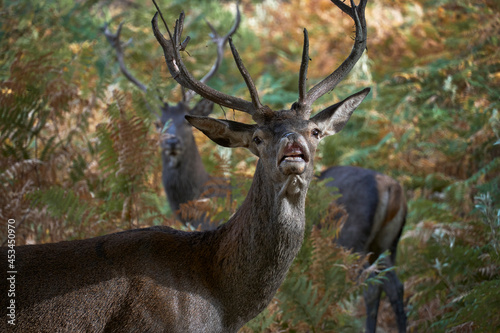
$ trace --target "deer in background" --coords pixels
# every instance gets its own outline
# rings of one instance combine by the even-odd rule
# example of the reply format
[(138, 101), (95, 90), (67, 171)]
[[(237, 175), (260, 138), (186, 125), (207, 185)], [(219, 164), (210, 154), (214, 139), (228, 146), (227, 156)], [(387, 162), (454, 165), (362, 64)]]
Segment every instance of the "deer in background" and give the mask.
[[(208, 230), (215, 227), (206, 214), (192, 209), (181, 209), (182, 205), (196, 204), (198, 200), (217, 196), (221, 197), (225, 196), (229, 188), (224, 179), (209, 176), (204, 166), (192, 131), (192, 127), (185, 119), (186, 115), (208, 116), (213, 110), (213, 102), (202, 98), (192, 109), (188, 106), (195, 94), (192, 90), (183, 90), (183, 100), (176, 105), (163, 104), (161, 108), (161, 115), (154, 111), (154, 107), (149, 104), (147, 105), (159, 119), (160, 129), (167, 127), (161, 134), (160, 144), (162, 153), (162, 183), (171, 209), (179, 220), (186, 224), (190, 224), (195, 230), (199, 227), (203, 230)], [(217, 48), (217, 58), (210, 70), (199, 82), (205, 83), (209, 81), (216, 73), (222, 63), (224, 50), (228, 40), (238, 29), (241, 19), (239, 7), (237, 3), (235, 21), (229, 32), (225, 36), (220, 36), (211, 24), (206, 21), (211, 30), (211, 37)], [(106, 24), (104, 28), (104, 33), (108, 41), (115, 50), (120, 69), (126, 78), (146, 94), (148, 88), (130, 72), (125, 65), (123, 47), (126, 45), (119, 40), (123, 23), (120, 24), (116, 33), (112, 33)]]
[[(403, 189), (397, 181), (387, 175), (381, 174), (373, 170), (350, 166), (335, 166), (323, 171), (319, 177), (320, 180), (331, 179), (326, 186), (337, 187), (342, 197), (337, 199), (336, 203), (344, 207), (347, 214), (347, 218), (336, 241), (340, 245), (359, 253), (370, 254), (369, 263), (373, 264), (385, 251), (389, 250), (390, 254), (381, 261), (384, 268), (394, 267), (397, 247), (406, 220), (407, 206)], [(406, 332), (406, 314), (404, 308), (404, 287), (398, 278), (394, 269), (387, 271), (380, 283), (370, 283), (364, 293), (367, 317), (366, 322), (366, 332), (376, 332), (378, 310), (382, 289), (387, 294), (396, 317), (396, 321), (399, 332)], [(370, 277), (376, 276), (376, 270), (370, 273)]]
[[(10, 328), (18, 332), (42, 331), (47, 332), (235, 332), (265, 308), (282, 282), (303, 241), (305, 225), (305, 198), (314, 171), (313, 161), (318, 143), (324, 137), (338, 133), (369, 92), (367, 88), (324, 110), (311, 117), (313, 103), (336, 86), (350, 71), (366, 47), (365, 0), (357, 6), (338, 6), (355, 20), (356, 35), (351, 53), (341, 65), (326, 78), (307, 91), (308, 43), (307, 30), (304, 29), (304, 46), (299, 79), (299, 99), (289, 109), (274, 111), (261, 103), (256, 89), (233, 44), (229, 41), (235, 61), (250, 91), (251, 101), (224, 94), (193, 78), (183, 63), (180, 53), (182, 48), (181, 37), (184, 15), (180, 16), (168, 41), (162, 34), (157, 25), (158, 13), (152, 19), (154, 34), (163, 49), (170, 74), (183, 86), (218, 104), (251, 114), (255, 125), (200, 116), (186, 116), (189, 122), (221, 146), (247, 148), (259, 158), (251, 187), (242, 205), (228, 221), (215, 230), (200, 232), (185, 232), (162, 226), (127, 231), (84, 240), (16, 247), (16, 326)], [(2, 298), (1, 317), (6, 318), (7, 305)], [(7, 278), (0, 279), (0, 290), (7, 290)], [(2, 319), (0, 328), (6, 331), (8, 323)], [(6, 259), (7, 249), (2, 247), (2, 256)]]

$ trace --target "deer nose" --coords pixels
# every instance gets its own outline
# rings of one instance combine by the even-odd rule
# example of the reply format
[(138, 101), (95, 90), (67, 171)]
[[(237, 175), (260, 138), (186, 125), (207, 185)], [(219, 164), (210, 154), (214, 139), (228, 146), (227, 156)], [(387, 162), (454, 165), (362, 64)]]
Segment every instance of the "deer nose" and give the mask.
[(288, 132), (283, 134), (280, 140), (279, 145), (279, 154), (278, 152), (279, 157), (278, 164), (280, 163), (283, 157), (296, 151), (298, 155), (303, 155), (303, 159), (307, 162), (309, 161), (310, 153), (307, 143), (305, 139), (301, 134), (294, 132)]
[(170, 137), (164, 141), (167, 146), (171, 147), (171, 149), (174, 149), (177, 148), (175, 147), (180, 145), (180, 140), (176, 137)]

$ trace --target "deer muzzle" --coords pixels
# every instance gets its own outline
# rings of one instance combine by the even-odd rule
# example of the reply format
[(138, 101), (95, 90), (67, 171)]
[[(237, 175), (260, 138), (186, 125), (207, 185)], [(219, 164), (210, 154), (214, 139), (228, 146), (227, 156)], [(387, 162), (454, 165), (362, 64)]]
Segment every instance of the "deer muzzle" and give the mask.
[(182, 153), (183, 146), (181, 140), (177, 137), (173, 135), (167, 134), (162, 135), (161, 147), (166, 155), (168, 156), (172, 155), (173, 156), (178, 155)]
[(302, 135), (295, 133), (286, 133), (280, 141), (280, 146), (278, 154), (277, 164), (279, 169), (284, 175), (301, 174), (305, 171), (310, 159), (310, 153), (306, 141)]
[(178, 167), (180, 162), (182, 158), (183, 150), (184, 148), (182, 142), (177, 137), (168, 134), (164, 134), (162, 138), (161, 143), (162, 152), (164, 163), (170, 168), (174, 168)]

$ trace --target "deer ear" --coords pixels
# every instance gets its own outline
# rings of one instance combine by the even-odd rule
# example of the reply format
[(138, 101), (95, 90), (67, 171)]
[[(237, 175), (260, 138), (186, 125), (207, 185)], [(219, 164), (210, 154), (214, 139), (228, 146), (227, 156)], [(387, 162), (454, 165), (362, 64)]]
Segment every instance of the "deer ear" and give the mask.
[(201, 99), (194, 107), (189, 113), (190, 115), (201, 116), (207, 116), (212, 113), (214, 105), (214, 103), (206, 99)]
[(227, 120), (222, 120), (206, 117), (185, 115), (185, 117), (190, 124), (201, 131), (214, 142), (225, 147), (242, 147), (249, 148), (256, 126)]
[(335, 134), (341, 131), (351, 116), (354, 111), (361, 103), (371, 90), (368, 88), (354, 94), (342, 101), (323, 110), (310, 119), (317, 124), (322, 133), (322, 137), (323, 137)]

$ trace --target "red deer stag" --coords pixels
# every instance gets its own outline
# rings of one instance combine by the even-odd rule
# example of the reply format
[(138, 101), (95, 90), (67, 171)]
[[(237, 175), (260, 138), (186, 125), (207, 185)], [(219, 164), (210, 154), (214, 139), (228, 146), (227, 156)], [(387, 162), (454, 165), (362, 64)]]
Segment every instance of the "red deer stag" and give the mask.
[[(319, 179), (334, 178), (326, 185), (338, 188), (342, 196), (336, 201), (345, 207), (347, 214), (347, 220), (340, 234), (338, 244), (361, 253), (371, 253), (371, 263), (388, 249), (391, 257), (384, 259), (384, 266), (389, 267), (394, 266), (397, 246), (406, 217), (406, 200), (400, 184), (390, 177), (368, 169), (346, 166), (335, 166), (322, 172)], [(204, 114), (195, 111), (199, 106), (186, 113), (188, 97), (184, 102), (163, 110), (162, 125), (167, 119), (173, 122), (168, 134), (177, 131), (167, 140), (162, 141), (163, 155), (163, 183), (171, 206), (176, 212), (182, 203), (197, 199), (204, 190), (209, 177), (203, 166), (191, 131), (192, 127), (183, 119), (185, 114), (198, 115), (208, 115), (211, 110)], [(381, 284), (371, 284), (365, 294), (365, 302), (367, 309), (367, 332), (375, 332), (380, 295), (383, 288), (395, 312), (399, 331), (406, 331), (406, 317), (403, 304), (403, 286), (394, 271), (389, 271)], [(105, 34), (116, 50), (121, 69), (126, 77), (145, 92), (145, 87), (126, 70), (123, 60), (123, 51), (118, 47), (121, 25), (115, 35), (106, 30)], [(236, 22), (230, 32), (222, 38), (217, 38), (218, 54), (218, 63), (222, 61), (222, 49), (224, 44), (237, 28), (240, 20), (240, 14), (237, 6), (237, 15)], [(203, 217), (202, 231), (214, 226)], [(191, 181), (191, 174), (199, 175), (201, 181)], [(213, 36), (218, 36), (211, 26)], [(200, 82), (208, 81), (206, 75)], [(185, 149), (182, 149), (182, 142), (190, 143), (184, 145)], [(180, 147), (175, 150), (177, 141)], [(197, 226), (197, 220), (191, 224)], [(197, 174), (193, 170), (199, 170)]]
[[(184, 14), (180, 16), (170, 40), (165, 39), (158, 29), (156, 13), (152, 22), (154, 34), (164, 50), (167, 65), (173, 77), (185, 87), (216, 103), (251, 114), (256, 124), (248, 124), (199, 116), (186, 116), (190, 122), (218, 144), (228, 147), (245, 147), (259, 157), (252, 185), (242, 205), (229, 221), (215, 230), (200, 232), (185, 232), (166, 227), (154, 227), (129, 231), (83, 240), (50, 244), (21, 246), (16, 248), (16, 325), (8, 328), (7, 320), (2, 320), (0, 328), (23, 332), (45, 331), (52, 332), (235, 332), (265, 308), (282, 282), (302, 243), (305, 225), (305, 197), (314, 172), (313, 161), (318, 142), (323, 138), (340, 131), (369, 92), (367, 88), (310, 117), (315, 100), (330, 91), (347, 75), (366, 48), (366, 28), (364, 9), (366, 2), (362, 0), (359, 6), (339, 6), (355, 19), (356, 33), (353, 49), (345, 61), (325, 79), (306, 92), (308, 37), (304, 29), (304, 47), (299, 85), (299, 99), (289, 110), (273, 111), (261, 103), (254, 85), (231, 41), (230, 45), (237, 65), (250, 91), (251, 102), (224, 94), (196, 80), (187, 70), (180, 55)], [(6, 319), (7, 309), (3, 294), (0, 315)], [(8, 290), (8, 282), (5, 277), (0, 283), (0, 290)], [(7, 257), (7, 249), (2, 247), (3, 259)]]
[[(336, 187), (342, 196), (336, 202), (344, 207), (347, 214), (347, 219), (336, 241), (339, 245), (360, 253), (371, 254), (369, 262), (373, 264), (376, 259), (383, 253), (389, 249), (390, 255), (381, 262), (386, 269), (394, 266), (397, 246), (406, 218), (407, 207), (404, 193), (400, 184), (390, 177), (368, 169), (349, 166), (335, 166), (322, 172), (319, 179), (334, 178), (326, 184)], [(364, 294), (367, 315), (366, 326), (366, 332), (375, 332), (376, 328), (378, 308), (382, 290), (384, 290), (389, 299), (395, 314), (399, 332), (406, 332), (406, 317), (403, 300), (404, 289), (394, 270), (389, 270), (380, 284), (376, 283), (370, 284)], [(376, 273), (371, 273), (372, 277)]]
[[(192, 132), (192, 126), (186, 121), (185, 116), (190, 115), (207, 116), (213, 111), (213, 102), (203, 99), (192, 108), (188, 106), (195, 93), (191, 90), (183, 90), (183, 100), (176, 105), (163, 104), (160, 117), (158, 112), (153, 112), (158, 116), (162, 130), (166, 123), (168, 128), (162, 133), (160, 144), (162, 152), (162, 181), (168, 202), (175, 215), (185, 224), (191, 224), (195, 229), (199, 227), (203, 230), (213, 229), (214, 225), (206, 214), (189, 209), (181, 210), (181, 206), (203, 198), (207, 198), (215, 196), (223, 196), (227, 193), (228, 187), (224, 180), (209, 176), (204, 166)], [(236, 17), (235, 22), (228, 33), (221, 37), (209, 22), (207, 23), (211, 30), (212, 41), (217, 45), (217, 58), (210, 70), (199, 82), (207, 82), (214, 76), (222, 63), (224, 49), (228, 40), (238, 29), (241, 19), (239, 7), (236, 4)], [(126, 78), (146, 94), (148, 88), (130, 72), (125, 65), (123, 48), (125, 45), (120, 40), (122, 24), (120, 24), (116, 33), (112, 33), (106, 25), (104, 33), (108, 41), (115, 50), (120, 69)], [(151, 110), (154, 107), (147, 105)]]

